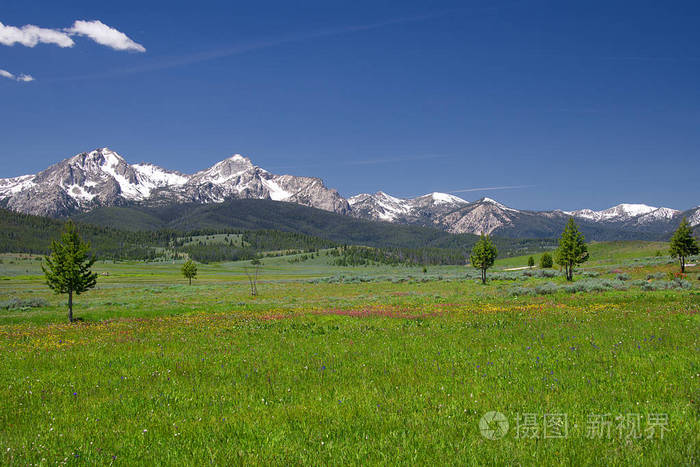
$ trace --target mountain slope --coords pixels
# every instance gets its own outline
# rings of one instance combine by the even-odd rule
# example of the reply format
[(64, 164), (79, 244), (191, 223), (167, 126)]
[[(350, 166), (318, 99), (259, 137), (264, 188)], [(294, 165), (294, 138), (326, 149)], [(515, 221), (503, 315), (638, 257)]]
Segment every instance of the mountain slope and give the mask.
[[(240, 199), (214, 204), (187, 204), (159, 206), (104, 207), (74, 216), (75, 220), (82, 223), (121, 228), (162, 230), (167, 229), (182, 231), (240, 229), (249, 230), (271, 229), (314, 236), (340, 243), (388, 248), (433, 248), (456, 249), (467, 252), (478, 238), (471, 234), (451, 234), (439, 229), (415, 225), (404, 225), (361, 219), (290, 203), (266, 200)], [(546, 240), (494, 238), (495, 243), (504, 256), (540, 251), (554, 247), (555, 241)], [(144, 225), (136, 225), (133, 219), (144, 219)]]

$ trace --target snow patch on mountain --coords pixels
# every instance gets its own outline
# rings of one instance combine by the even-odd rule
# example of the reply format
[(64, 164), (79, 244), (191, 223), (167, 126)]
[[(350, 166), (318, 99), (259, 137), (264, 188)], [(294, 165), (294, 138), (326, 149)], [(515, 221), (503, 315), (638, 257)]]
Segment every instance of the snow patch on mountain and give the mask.
[(169, 171), (157, 166), (147, 163), (133, 164), (132, 167), (136, 173), (139, 182), (143, 187), (143, 191), (147, 192), (146, 197), (149, 196), (153, 189), (167, 187), (184, 185), (190, 178), (178, 172)]
[(95, 194), (89, 192), (82, 186), (75, 184), (64, 187), (69, 196), (70, 196), (79, 202), (92, 202), (96, 196)]
[(688, 221), (691, 227), (692, 226), (700, 225), (700, 206), (697, 206), (688, 218)]
[(269, 193), (270, 199), (277, 201), (284, 201), (289, 199), (293, 194), (285, 190), (275, 181), (271, 179), (261, 179), (262, 183), (267, 189)]
[(0, 198), (6, 197), (20, 192), (28, 189), (35, 185), (33, 180), (35, 175), (25, 175), (6, 179), (0, 179)]

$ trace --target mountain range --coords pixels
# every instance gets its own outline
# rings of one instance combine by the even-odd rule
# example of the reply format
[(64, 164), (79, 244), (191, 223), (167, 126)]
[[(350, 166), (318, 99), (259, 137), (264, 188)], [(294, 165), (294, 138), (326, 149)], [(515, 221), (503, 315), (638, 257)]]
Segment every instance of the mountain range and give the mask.
[(514, 238), (550, 238), (558, 235), (567, 219), (573, 215), (588, 238), (598, 240), (627, 239), (666, 239), (685, 215), (693, 226), (700, 226), (700, 206), (683, 212), (665, 207), (658, 208), (641, 204), (622, 204), (600, 211), (585, 209), (573, 211), (534, 211), (513, 209), (487, 197), (471, 202), (447, 193), (432, 193), (414, 198), (397, 198), (380, 191), (373, 194), (361, 194), (345, 199), (335, 189), (327, 188), (320, 178), (273, 174), (253, 164), (250, 159), (237, 154), (195, 174), (185, 174), (146, 163), (130, 164), (120, 155), (106, 147), (65, 159), (36, 174), (0, 179), (0, 206), (22, 213), (53, 217), (66, 217), (100, 208), (115, 206), (158, 207), (189, 204), (209, 204), (238, 199), (259, 199), (288, 202), (362, 219), (436, 227), (451, 233), (484, 233)]

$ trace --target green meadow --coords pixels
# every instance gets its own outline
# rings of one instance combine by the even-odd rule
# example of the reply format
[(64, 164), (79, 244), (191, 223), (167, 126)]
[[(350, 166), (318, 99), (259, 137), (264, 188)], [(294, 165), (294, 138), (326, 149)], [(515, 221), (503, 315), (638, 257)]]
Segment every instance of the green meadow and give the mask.
[[(65, 296), (54, 295), (43, 282), (40, 257), (0, 254), (0, 463), (21, 465), (84, 464), (146, 465), (163, 464), (354, 464), (697, 465), (700, 448), (700, 266), (689, 266), (685, 277), (674, 276), (679, 266), (667, 256), (668, 244), (647, 242), (591, 243), (591, 258), (568, 285), (558, 270), (523, 269), (529, 256), (497, 260), (484, 286), (472, 267), (333, 266), (325, 253), (264, 258), (255, 297), (251, 296), (247, 273), (251, 262), (198, 264), (199, 274), (190, 287), (180, 273), (181, 262), (97, 262), (98, 286), (75, 299), (76, 324), (67, 323)], [(508, 424), (490, 421), (489, 411), (502, 413)]]

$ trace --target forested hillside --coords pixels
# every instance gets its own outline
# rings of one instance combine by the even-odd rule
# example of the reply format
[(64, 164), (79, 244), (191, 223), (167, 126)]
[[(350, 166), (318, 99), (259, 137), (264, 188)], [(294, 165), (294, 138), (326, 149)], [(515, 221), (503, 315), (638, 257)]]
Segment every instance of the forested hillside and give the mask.
[[(368, 247), (361, 249), (344, 249), (339, 262), (349, 264), (361, 261), (420, 264), (464, 264), (477, 237), (470, 234), (451, 234), (432, 228), (400, 225), (355, 219), (289, 203), (279, 203), (255, 200), (240, 200), (220, 205), (187, 205), (177, 210), (173, 207), (158, 209), (137, 207), (105, 208), (74, 218), (81, 236), (91, 244), (93, 252), (101, 259), (168, 259), (186, 256), (201, 262), (229, 261), (250, 259), (268, 252), (309, 252), (350, 245)], [(0, 210), (0, 252), (13, 252), (43, 254), (48, 252), (52, 240), (59, 238), (64, 221)], [(554, 248), (554, 240), (493, 238), (501, 257), (519, 255)]]

